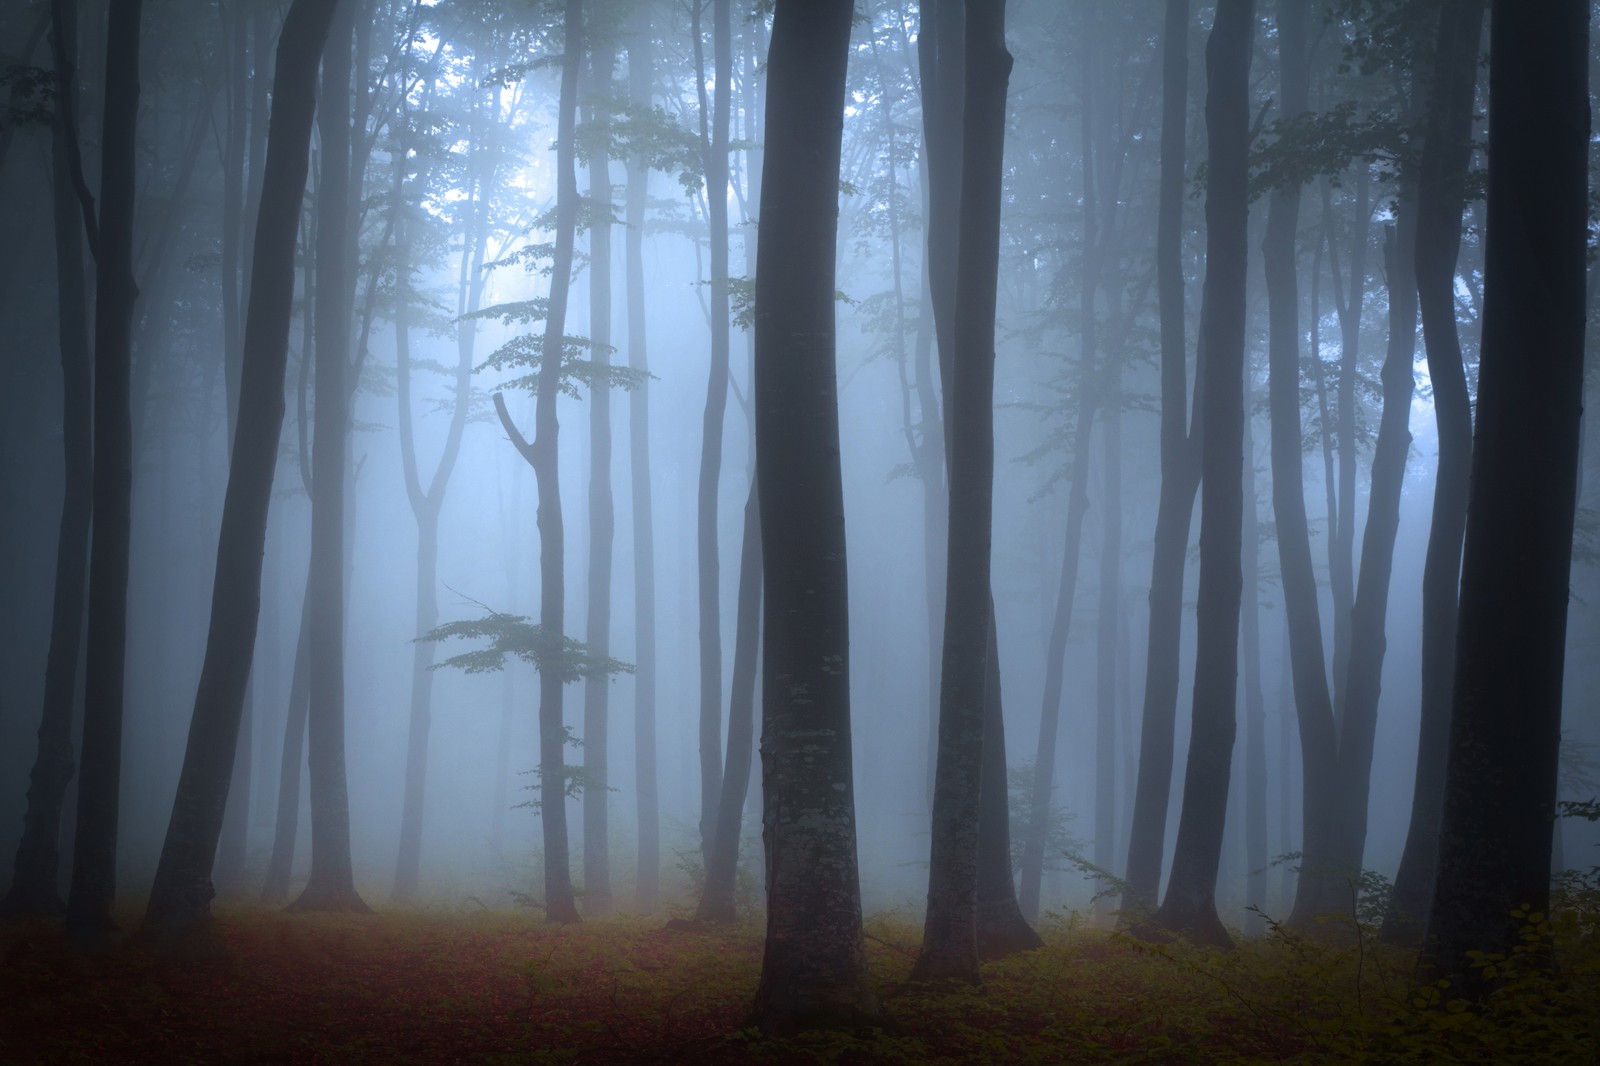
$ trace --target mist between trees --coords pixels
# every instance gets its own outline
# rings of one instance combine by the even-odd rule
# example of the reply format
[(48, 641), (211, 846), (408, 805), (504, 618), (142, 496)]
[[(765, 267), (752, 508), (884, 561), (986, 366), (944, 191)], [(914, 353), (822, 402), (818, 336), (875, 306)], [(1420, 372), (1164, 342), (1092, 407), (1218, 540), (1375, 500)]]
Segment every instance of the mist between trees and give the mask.
[[(378, 0), (30, 1), (0, 12), (0, 326), (0, 851), (15, 856), (6, 911), (64, 917), (69, 941), (92, 951), (134, 932), (171, 951), (206, 943), (212, 898), (333, 911), (474, 900), (567, 923), (636, 911), (697, 923), (766, 922), (758, 1021), (774, 1031), (881, 1017), (863, 968), (862, 915), (896, 910), (926, 923), (914, 980), (977, 982), (980, 961), (1034, 948), (1050, 914), (1226, 948), (1280, 920), (1301, 933), (1370, 919), (1441, 974), (1516, 939), (1513, 909), (1548, 907), (1550, 873), (1594, 866), (1600, 699), (1595, 440), (1580, 421), (1596, 324), (1588, 5), (1376, 0), (1113, 4), (1018, 0)], [(115, 928), (118, 900), (149, 901), (139, 928)]]

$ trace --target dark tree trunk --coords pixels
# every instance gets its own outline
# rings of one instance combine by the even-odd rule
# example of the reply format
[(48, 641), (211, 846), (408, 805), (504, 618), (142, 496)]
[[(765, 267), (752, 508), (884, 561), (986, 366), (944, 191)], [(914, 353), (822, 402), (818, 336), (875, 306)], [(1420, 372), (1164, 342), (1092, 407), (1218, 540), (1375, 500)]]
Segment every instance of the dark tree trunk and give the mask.
[[(1318, 915), (1348, 909), (1336, 855), (1335, 782), (1338, 739), (1330, 694), (1303, 489), (1303, 456), (1300, 411), (1299, 307), (1296, 246), (1301, 187), (1293, 185), (1273, 191), (1262, 248), (1268, 298), (1272, 497), (1304, 773), (1304, 853), (1291, 922), (1303, 929)], [(1279, 0), (1278, 18), (1282, 112), (1286, 118), (1300, 115), (1307, 107), (1305, 0)]]
[(111, 912), (115, 896), (133, 463), (130, 399), (130, 348), (137, 289), (133, 274), (133, 224), (142, 0), (127, 0), (109, 9), (107, 36), (118, 45), (107, 50), (101, 149), (100, 207), (93, 244), (96, 262), (96, 296), (94, 326), (93, 500), (94, 532), (90, 550), (84, 717), (73, 869), (66, 910), (65, 935), (78, 950), (108, 950), (115, 927)]
[(857, 862), (851, 748), (847, 571), (835, 362), (835, 261), (843, 109), (853, 3), (848, 0), (778, 0), (768, 60), (766, 159), (759, 215), (764, 221), (758, 251), (755, 312), (757, 465), (765, 575), (762, 763), (768, 923), (752, 1021), (770, 1033), (872, 1020), (878, 1012), (866, 972)]
[(286, 711), (283, 746), (280, 751), (279, 783), (275, 809), (274, 839), (261, 894), (261, 903), (269, 905), (287, 904), (298, 829), (302, 772), (306, 759), (305, 737), (309, 698), (310, 620), (312, 599), (308, 573), (291, 675), (290, 691)]
[[(610, 655), (610, 623), (615, 520), (611, 476), (612, 443), (610, 381), (604, 372), (598, 373), (590, 390), (589, 546), (586, 644), (592, 654)], [(608, 814), (608, 731), (610, 676), (591, 676), (585, 680), (583, 722), (585, 780), (583, 791), (583, 877), (586, 909), (592, 916), (605, 916), (613, 910), (610, 880)], [(590, 164), (590, 332), (592, 359), (601, 366), (609, 365), (611, 344), (612, 283), (611, 224), (612, 203), (609, 156), (602, 147)], [(591, 90), (597, 101), (589, 108), (589, 121), (604, 129), (615, 58), (614, 49), (598, 46), (591, 55)], [(594, 143), (602, 145), (608, 142), (598, 134)]]
[(977, 864), (986, 689), (993, 635), (993, 602), (990, 593), (990, 550), (992, 530), (994, 336), (1006, 98), (1012, 60), (1004, 45), (1004, 0), (970, 6), (965, 29), (965, 77), (959, 231), (960, 257), (956, 270), (952, 370), (947, 382), (950, 491), (950, 513), (938, 752), (935, 782), (928, 901), (923, 944), (912, 972), (912, 980), (977, 982)]
[[(1341, 364), (1336, 390), (1336, 437), (1339, 459), (1335, 520), (1330, 533), (1330, 584), (1333, 624), (1333, 678), (1332, 701), (1338, 729), (1343, 729), (1344, 689), (1351, 643), (1351, 615), (1354, 597), (1353, 549), (1357, 472), (1356, 437), (1357, 405), (1356, 390), (1366, 279), (1366, 258), (1370, 226), (1370, 163), (1364, 158), (1356, 161), (1356, 190), (1347, 291), (1339, 283), (1337, 261), (1331, 239), (1329, 247), (1341, 336)], [(1297, 73), (1297, 79), (1304, 81), (1304, 73)]]
[(1206, 196), (1207, 264), (1201, 320), (1204, 427), (1202, 433), (1202, 484), (1196, 665), (1190, 746), (1171, 876), (1157, 919), (1161, 925), (1203, 944), (1226, 947), (1232, 943), (1217, 914), (1215, 896), (1236, 724), (1238, 634), (1241, 596), (1244, 330), (1247, 239), (1248, 82), (1254, 19), (1254, 0), (1220, 0), (1207, 48), (1207, 96), (1205, 108), (1209, 147), (1209, 170)]
[[(649, 383), (630, 393), (630, 478), (633, 530), (635, 642), (635, 707), (634, 730), (636, 807), (638, 842), (635, 906), (644, 911), (653, 911), (659, 903), (659, 823), (656, 754), (656, 639), (653, 516), (649, 438)], [(637, 154), (628, 161), (625, 240), (628, 301), (628, 359), (631, 370), (648, 372), (643, 253), (643, 229), (648, 200), (648, 166)], [(639, 5), (634, 17), (628, 58), (630, 103), (637, 108), (648, 108), (651, 98), (651, 23), (648, 5)]]
[(1579, 0), (1552, 0), (1532, 7), (1492, 5), (1490, 19), (1489, 177), (1483, 332), (1471, 494), (1464, 545), (1455, 678), (1437, 873), (1424, 944), (1423, 974), (1462, 975), (1469, 971), (1469, 951), (1513, 953), (1528, 912), (1547, 911), (1560, 734), (1561, 698), (1583, 391), (1587, 193), (1589, 6)]
[[(530, 445), (514, 427), (500, 393), (495, 394), (496, 411), (504, 428), (535, 474), (538, 496), (537, 526), (540, 538), (540, 625), (551, 640), (560, 640), (565, 632), (564, 531), (560, 492), (557, 408), (566, 313), (570, 286), (579, 198), (575, 170), (575, 124), (579, 67), (584, 47), (583, 0), (566, 0), (564, 11), (564, 42), (558, 111), (556, 236), (546, 319), (542, 341), (537, 386), (534, 440)], [(580, 920), (572, 883), (566, 808), (565, 730), (563, 716), (563, 678), (558, 670), (540, 671), (539, 734), (539, 803), (544, 849), (543, 857), (546, 922), (572, 923)]]
[[(723, 435), (729, 380), (728, 208), (728, 128), (732, 86), (730, 0), (713, 0), (714, 104), (708, 109), (703, 76), (699, 78), (701, 136), (710, 234), (710, 360), (698, 487), (697, 542), (700, 672), (699, 744), (701, 796), (700, 831), (703, 862), (710, 864), (722, 785), (721, 720), (722, 666), (717, 498), (721, 468)], [(702, 50), (697, 4), (695, 46), (698, 61)], [(703, 71), (703, 59), (696, 64)]]
[(1241, 630), (1246, 736), (1245, 767), (1246, 907), (1252, 909), (1245, 919), (1245, 933), (1255, 936), (1265, 931), (1264, 911), (1266, 899), (1268, 852), (1267, 835), (1267, 798), (1266, 713), (1262, 681), (1260, 628), (1259, 563), (1260, 534), (1253, 427), (1253, 394), (1248, 385), (1244, 425), (1244, 504), (1242, 538), (1243, 593)]
[(209, 947), (210, 874), (222, 827), (258, 625), (262, 563), (272, 485), (284, 412), (284, 380), (293, 291), (296, 229), (308, 167), (318, 63), (333, 15), (332, 5), (297, 0), (288, 13), (279, 42), (262, 198), (253, 251), (252, 281), (244, 331), (240, 402), (219, 540), (209, 633), (178, 789), (145, 919), (144, 934), (163, 950)]
[(762, 591), (762, 561), (758, 487), (753, 483), (745, 510), (738, 591), (735, 650), (730, 703), (727, 755), (712, 854), (696, 916), (696, 920), (728, 924), (737, 920), (736, 903), (737, 871), (743, 810), (748, 791), (754, 741), (754, 709)]
[(1160, 883), (1174, 756), (1174, 733), (1180, 674), (1180, 646), (1184, 574), (1191, 522), (1200, 471), (1198, 442), (1201, 367), (1197, 365), (1194, 427), (1189, 429), (1184, 300), (1181, 250), (1187, 98), (1189, 0), (1167, 0), (1163, 45), (1163, 112), (1160, 154), (1160, 184), (1156, 255), (1161, 355), (1160, 490), (1153, 543), (1146, 667), (1138, 764), (1122, 910), (1126, 919), (1135, 920), (1154, 908)]
[(1431, 523), (1422, 584), (1421, 720), (1413, 800), (1408, 832), (1394, 886), (1394, 908), (1382, 927), (1384, 939), (1399, 943), (1416, 943), (1433, 888), (1449, 728), (1462, 538), (1466, 517), (1472, 443), (1472, 411), (1462, 359), (1455, 307), (1454, 278), (1460, 240), (1465, 176), (1470, 159), (1473, 112), (1484, 0), (1463, 0), (1441, 8), (1417, 198), (1416, 281), (1437, 430), (1438, 454)]
[(323, 60), (322, 100), (317, 117), (320, 146), (319, 218), (316, 247), (317, 266), (315, 404), (313, 423), (312, 543), (308, 594), (311, 598), (309, 658), (308, 758), (312, 839), (310, 876), (303, 893), (289, 906), (295, 910), (366, 911), (354, 888), (345, 761), (344, 670), (346, 450), (350, 424), (349, 349), (350, 292), (353, 245), (349, 238), (352, 192), (350, 188), (351, 44), (355, 7), (353, 0), (346, 0), (338, 9)]
[(62, 378), (62, 438), (64, 457), (64, 492), (58, 533), (50, 637), (36, 755), (30, 777), (23, 831), (16, 853), (11, 885), (0, 905), (0, 915), (19, 916), (59, 915), (64, 906), (59, 892), (59, 846), (64, 798), (76, 766), (72, 724), (81, 651), (91, 522), (93, 465), (91, 348), (88, 333), (83, 251), (84, 230), (71, 171), (77, 164), (68, 139), (75, 136), (70, 119), (76, 105), (76, 6), (74, 0), (60, 0), (52, 6), (51, 40), (58, 90), (56, 111), (52, 125), (52, 210), (55, 243), (58, 344)]
[[(1106, 369), (1108, 394), (1102, 417), (1103, 446), (1102, 529), (1097, 638), (1096, 695), (1096, 739), (1094, 864), (1102, 870), (1110, 871), (1115, 863), (1115, 734), (1117, 714), (1116, 668), (1118, 619), (1121, 596), (1121, 385), (1120, 364), (1113, 358)], [(1103, 920), (1109, 911), (1110, 898), (1102, 895), (1096, 907), (1097, 916)]]

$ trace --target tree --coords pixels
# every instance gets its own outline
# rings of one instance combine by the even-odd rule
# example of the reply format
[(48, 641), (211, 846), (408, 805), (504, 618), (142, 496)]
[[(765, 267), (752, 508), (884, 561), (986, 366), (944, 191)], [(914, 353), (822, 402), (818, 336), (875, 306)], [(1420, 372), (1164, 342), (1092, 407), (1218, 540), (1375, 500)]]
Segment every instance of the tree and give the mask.
[(91, 522), (93, 447), (91, 425), (93, 398), (83, 256), (84, 231), (75, 182), (81, 182), (76, 155), (76, 4), (71, 0), (51, 4), (51, 42), (58, 90), (51, 125), (51, 197), (56, 256), (56, 305), (62, 385), (62, 437), (65, 487), (57, 541), (50, 638), (36, 754), (30, 778), (23, 832), (17, 848), (11, 885), (0, 905), (0, 914), (22, 916), (60, 914), (58, 842), (66, 793), (76, 766), (71, 724), (81, 646)]
[(1473, 952), (1512, 954), (1526, 921), (1547, 909), (1560, 734), (1562, 683), (1582, 405), (1587, 219), (1589, 5), (1578, 0), (1556, 0), (1533, 8), (1491, 7), (1487, 247), (1476, 433), (1463, 557), (1453, 702), (1437, 870), (1425, 936), (1422, 974), (1465, 975)]
[(993, 464), (993, 374), (995, 313), (1006, 98), (1012, 59), (1004, 44), (1004, 0), (969, 5), (966, 14), (959, 237), (961, 257), (956, 270), (952, 370), (947, 382), (950, 506), (944, 639), (928, 903), (923, 944), (911, 977), (919, 981), (977, 982), (977, 874), (980, 784), (983, 769), (985, 700), (992, 641), (993, 603), (990, 588)]
[(1484, 2), (1463, 0), (1440, 7), (1426, 131), (1417, 188), (1416, 291), (1422, 320), (1437, 431), (1438, 455), (1430, 528), (1422, 582), (1422, 691), (1417, 762), (1409, 827), (1395, 883), (1393, 908), (1382, 929), (1385, 940), (1415, 943), (1432, 892), (1449, 727), (1461, 548), (1470, 483), (1472, 414), (1458, 331), (1454, 288), (1467, 169), (1471, 156), (1471, 133)]
[(728, 205), (728, 128), (732, 89), (730, 0), (712, 0), (715, 100), (707, 108), (699, 4), (694, 5), (694, 38), (700, 118), (700, 132), (710, 233), (711, 355), (704, 417), (698, 490), (697, 538), (700, 668), (699, 750), (701, 769), (701, 801), (700, 830), (703, 860), (709, 863), (713, 847), (717, 811), (721, 793), (721, 654), (719, 558), (717, 536), (717, 496), (721, 466), (722, 440), (729, 383)]
[(94, 219), (86, 190), (80, 189), (96, 265), (94, 336), (93, 487), (92, 507), (94, 530), (90, 551), (84, 719), (72, 874), (64, 930), (69, 943), (83, 951), (108, 950), (115, 927), (111, 912), (115, 894), (125, 669), (133, 459), (130, 389), (131, 337), (138, 289), (133, 274), (133, 228), (142, 0), (128, 0), (109, 9), (106, 37), (120, 46), (107, 49), (101, 148), (100, 206)]
[[(644, 293), (643, 231), (648, 199), (648, 166), (643, 152), (636, 150), (628, 156), (627, 168), (625, 253), (628, 301), (628, 363), (644, 383), (630, 395), (630, 484), (633, 522), (635, 645), (635, 776), (638, 847), (636, 878), (636, 904), (644, 911), (654, 910), (659, 900), (659, 822), (655, 743), (656, 669), (655, 568), (649, 437), (648, 337)], [(634, 110), (648, 110), (651, 99), (651, 25), (649, 4), (640, 4), (635, 10), (628, 47), (629, 101)]]
[(1158, 220), (1155, 252), (1159, 311), (1161, 388), (1160, 456), (1161, 478), (1152, 559), (1146, 668), (1138, 766), (1122, 910), (1126, 916), (1153, 909), (1159, 888), (1173, 764), (1184, 575), (1191, 517), (1200, 476), (1201, 393), (1198, 386), (1205, 367), (1197, 367), (1193, 422), (1186, 417), (1188, 397), (1181, 246), (1188, 65), (1189, 0), (1167, 0), (1163, 38), (1163, 89)]
[(1209, 151), (1206, 197), (1207, 256), (1200, 329), (1203, 405), (1200, 564), (1193, 716), (1181, 812), (1168, 888), (1156, 917), (1159, 924), (1205, 945), (1231, 946), (1230, 938), (1216, 913), (1215, 894), (1236, 724), (1237, 662), (1241, 595), (1244, 329), (1247, 234), (1248, 81), (1254, 18), (1254, 0), (1219, 0), (1206, 54), (1208, 88), (1205, 109)]
[(857, 861), (850, 732), (848, 599), (835, 363), (835, 264), (842, 123), (852, 10), (852, 0), (777, 0), (768, 65), (766, 149), (756, 276), (754, 400), (757, 438), (757, 473), (765, 577), (762, 764), (768, 924), (753, 1021), (771, 1033), (875, 1019), (877, 1007), (867, 979)]
[(179, 784), (144, 923), (144, 934), (167, 950), (208, 945), (211, 874), (221, 832), (258, 627), (264, 542), (284, 411), (284, 382), (293, 291), (296, 230), (308, 168), (318, 65), (336, 5), (297, 0), (287, 14), (278, 43), (271, 116), (243, 336), (240, 399), (218, 549), (208, 638)]
[(337, 12), (323, 59), (322, 101), (317, 115), (320, 144), (319, 218), (316, 245), (317, 273), (315, 395), (312, 500), (312, 545), (308, 591), (310, 597), (308, 749), (312, 836), (311, 873), (304, 891), (290, 906), (293, 910), (367, 911), (354, 888), (345, 759), (344, 671), (345, 607), (344, 589), (346, 445), (349, 431), (351, 391), (347, 383), (352, 268), (351, 205), (359, 190), (351, 191), (351, 41), (357, 2), (345, 0)]
[[(564, 635), (564, 536), (559, 477), (559, 449), (556, 404), (560, 389), (565, 320), (572, 268), (578, 200), (575, 170), (575, 113), (579, 70), (584, 48), (583, 0), (566, 0), (557, 133), (557, 192), (554, 257), (538, 367), (534, 440), (530, 445), (513, 424), (501, 393), (494, 394), (496, 412), (509, 438), (534, 471), (538, 495), (537, 525), (540, 539), (540, 627), (555, 640)], [(579, 920), (571, 878), (565, 804), (567, 775), (563, 715), (564, 676), (558, 671), (541, 668), (539, 711), (539, 802), (544, 845), (545, 912), (548, 923), (571, 923)]]
[[(590, 163), (590, 341), (595, 363), (603, 368), (609, 365), (611, 333), (611, 192), (607, 103), (611, 93), (615, 51), (611, 44), (593, 48), (590, 57), (590, 90), (595, 99), (588, 109), (588, 120), (596, 127)], [(590, 396), (589, 548), (587, 644), (596, 655), (609, 655), (613, 548), (615, 520), (611, 481), (611, 389), (604, 369), (596, 377)], [(610, 678), (591, 676), (585, 680), (583, 723), (585, 782), (583, 797), (584, 852), (583, 861), (585, 899), (590, 914), (601, 917), (611, 912), (607, 782), (608, 728)]]

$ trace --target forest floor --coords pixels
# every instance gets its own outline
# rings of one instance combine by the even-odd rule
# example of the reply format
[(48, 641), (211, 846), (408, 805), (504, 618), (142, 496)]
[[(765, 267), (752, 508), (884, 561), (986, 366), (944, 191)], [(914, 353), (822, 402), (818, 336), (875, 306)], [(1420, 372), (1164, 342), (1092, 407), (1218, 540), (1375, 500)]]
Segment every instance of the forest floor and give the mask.
[(1061, 917), (1045, 921), (1046, 948), (985, 966), (982, 989), (936, 993), (903, 987), (921, 931), (899, 915), (868, 922), (870, 972), (895, 1029), (772, 1041), (743, 1028), (758, 976), (762, 945), (756, 926), (705, 932), (667, 931), (660, 919), (622, 917), (564, 927), (541, 924), (533, 913), (388, 908), (370, 916), (292, 915), (262, 907), (217, 907), (216, 928), (228, 956), (213, 962), (163, 963), (131, 944), (99, 959), (67, 954), (53, 926), (0, 925), (0, 1063), (397, 1063), (846, 1062), (965, 1063), (1600, 1062), (1600, 988), (1593, 926), (1529, 922), (1530, 945), (1557, 938), (1561, 978), (1496, 959), (1501, 984), (1483, 1007), (1411, 987), (1412, 954), (1385, 950), (1365, 934), (1300, 939), (1278, 931), (1225, 954), (1173, 945), (1147, 945)]

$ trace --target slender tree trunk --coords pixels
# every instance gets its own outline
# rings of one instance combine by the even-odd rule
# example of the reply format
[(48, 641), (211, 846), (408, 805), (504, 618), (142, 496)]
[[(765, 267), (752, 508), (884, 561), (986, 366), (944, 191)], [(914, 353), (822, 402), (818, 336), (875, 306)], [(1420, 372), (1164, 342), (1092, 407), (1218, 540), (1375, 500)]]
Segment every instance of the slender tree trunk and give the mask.
[[(697, 508), (700, 677), (699, 750), (701, 770), (700, 832), (703, 862), (710, 864), (721, 788), (721, 682), (722, 666), (717, 502), (729, 377), (728, 210), (728, 128), (732, 86), (730, 0), (713, 0), (714, 103), (708, 110), (703, 75), (699, 79), (701, 131), (710, 236), (710, 367), (704, 416)], [(703, 71), (697, 5), (695, 43), (698, 67)]]
[(1238, 632), (1241, 595), (1244, 334), (1247, 233), (1248, 80), (1254, 21), (1254, 0), (1220, 0), (1207, 49), (1206, 119), (1210, 162), (1206, 198), (1207, 268), (1202, 307), (1204, 426), (1202, 437), (1202, 508), (1193, 721), (1172, 874), (1157, 919), (1161, 925), (1203, 944), (1227, 947), (1232, 943), (1216, 912), (1215, 894), (1236, 722)]
[(92, 505), (93, 450), (92, 427), (93, 391), (83, 256), (83, 222), (71, 172), (77, 165), (69, 139), (75, 136), (68, 119), (75, 109), (77, 33), (75, 0), (60, 0), (52, 5), (51, 41), (57, 85), (57, 107), (52, 123), (52, 210), (55, 243), (58, 344), (62, 378), (62, 439), (64, 458), (64, 492), (58, 533), (50, 637), (36, 755), (30, 777), (23, 831), (15, 856), (12, 883), (0, 905), (0, 916), (58, 915), (64, 908), (59, 889), (59, 847), (64, 799), (76, 765), (72, 723), (82, 645)]
[[(500, 392), (494, 395), (497, 414), (516, 447), (534, 470), (538, 494), (537, 524), (540, 537), (540, 625), (551, 640), (560, 640), (565, 632), (564, 531), (560, 494), (557, 402), (578, 208), (578, 194), (575, 172), (575, 122), (579, 66), (584, 50), (583, 0), (566, 0), (564, 11), (565, 38), (558, 109), (556, 233), (550, 291), (538, 373), (534, 440), (530, 445), (513, 425)], [(540, 671), (539, 736), (539, 802), (544, 848), (544, 879), (546, 922), (572, 923), (580, 920), (571, 878), (566, 798), (565, 730), (563, 716), (563, 678), (557, 670)]]
[(1356, 390), (1366, 279), (1366, 258), (1370, 226), (1370, 166), (1364, 158), (1356, 162), (1356, 188), (1348, 288), (1341, 297), (1336, 259), (1330, 261), (1334, 276), (1341, 330), (1341, 362), (1336, 394), (1336, 436), (1339, 457), (1337, 521), (1330, 533), (1333, 545), (1330, 560), (1330, 581), (1333, 615), (1333, 680), (1332, 701), (1337, 729), (1343, 731), (1346, 681), (1351, 641), (1351, 614), (1354, 598), (1354, 526), (1357, 473), (1356, 434), (1357, 408)]
[(1471, 155), (1471, 132), (1484, 2), (1463, 0), (1441, 8), (1417, 201), (1416, 280), (1437, 429), (1438, 453), (1431, 524), (1422, 582), (1421, 720), (1412, 808), (1407, 836), (1394, 886), (1394, 906), (1382, 929), (1386, 941), (1416, 944), (1433, 887), (1451, 706), (1461, 545), (1466, 518), (1472, 444), (1472, 412), (1462, 360), (1455, 307), (1454, 277), (1460, 242), (1465, 175)]
[(1583, 391), (1587, 193), (1589, 5), (1575, 0), (1556, 0), (1533, 8), (1493, 5), (1490, 17), (1489, 173), (1483, 331), (1471, 497), (1464, 543), (1455, 678), (1438, 863), (1424, 946), (1422, 977), (1467, 974), (1473, 951), (1512, 954), (1530, 912), (1547, 911), (1560, 735), (1563, 670)]
[(302, 771), (306, 756), (305, 736), (309, 699), (310, 620), (312, 602), (310, 577), (308, 572), (294, 657), (280, 758), (273, 844), (260, 899), (265, 905), (282, 905), (288, 902), (290, 883), (298, 829)]
[(69, 944), (84, 952), (108, 950), (115, 927), (111, 912), (115, 895), (125, 662), (133, 454), (129, 381), (131, 336), (137, 289), (133, 275), (133, 224), (142, 0), (125, 0), (108, 11), (107, 36), (118, 44), (107, 51), (101, 150), (100, 208), (92, 245), (97, 263), (94, 338), (93, 495), (94, 533), (90, 550), (84, 720), (73, 868), (64, 929)]
[[(635, 641), (635, 711), (634, 730), (636, 809), (638, 840), (635, 904), (641, 911), (652, 911), (659, 905), (659, 823), (656, 754), (656, 639), (653, 516), (649, 438), (649, 382), (630, 393), (630, 479), (633, 529)], [(648, 167), (642, 156), (636, 155), (628, 160), (625, 245), (628, 301), (628, 359), (631, 370), (648, 373), (643, 251), (643, 231), (648, 199)], [(652, 63), (650, 52), (652, 33), (649, 5), (639, 5), (634, 16), (628, 59), (630, 103), (638, 109), (650, 106)]]
[(770, 1033), (857, 1023), (877, 1018), (877, 1006), (867, 978), (857, 863), (851, 747), (847, 570), (835, 360), (835, 273), (842, 125), (852, 9), (851, 0), (778, 0), (768, 60), (768, 96), (755, 303), (757, 464), (764, 568), (763, 805), (768, 922), (752, 1021)]
[(994, 334), (1006, 98), (1012, 59), (1004, 44), (1004, 0), (995, 0), (968, 8), (964, 47), (965, 73), (960, 210), (960, 257), (956, 271), (952, 371), (948, 379), (950, 514), (938, 759), (935, 782), (928, 903), (922, 948), (912, 971), (912, 980), (978, 982), (977, 895), (981, 781), (983, 764), (985, 699), (994, 633), (989, 563), (992, 531)]
[(1257, 936), (1266, 930), (1262, 912), (1266, 906), (1268, 850), (1267, 837), (1267, 762), (1265, 733), (1266, 713), (1262, 684), (1260, 627), (1259, 562), (1260, 535), (1253, 427), (1253, 392), (1248, 385), (1244, 425), (1244, 503), (1242, 540), (1243, 596), (1241, 630), (1246, 738), (1245, 765), (1246, 907), (1251, 909), (1245, 920), (1245, 933)]
[(737, 919), (736, 903), (737, 871), (743, 810), (748, 791), (754, 741), (754, 702), (760, 631), (762, 568), (760, 517), (757, 487), (753, 482), (745, 510), (738, 593), (735, 652), (730, 705), (727, 755), (711, 862), (707, 869), (705, 884), (695, 920), (730, 924)]
[[(586, 642), (591, 653), (602, 657), (610, 655), (610, 623), (615, 522), (611, 475), (612, 446), (610, 386), (603, 370), (590, 388), (589, 558)], [(613, 908), (610, 880), (608, 813), (608, 745), (610, 676), (591, 676), (585, 680), (583, 726), (585, 778), (583, 792), (584, 855), (583, 862), (586, 909), (594, 916), (608, 915)], [(602, 147), (590, 164), (590, 335), (593, 361), (605, 368), (610, 362), (612, 298), (611, 214), (612, 204), (609, 156)], [(615, 51), (601, 46), (591, 54), (591, 89), (598, 101), (589, 108), (589, 121), (599, 128), (595, 143), (605, 145), (606, 99), (610, 97)]]
[(320, 146), (319, 220), (316, 252), (317, 268), (316, 345), (311, 544), (308, 745), (312, 838), (310, 878), (303, 892), (289, 907), (295, 910), (367, 911), (353, 884), (345, 751), (344, 692), (346, 451), (350, 425), (349, 344), (352, 243), (349, 239), (350, 190), (351, 38), (356, 4), (347, 0), (338, 8), (323, 60), (322, 98), (317, 117)]
[(284, 381), (294, 279), (295, 221), (299, 215), (308, 165), (318, 62), (333, 15), (330, 5), (297, 0), (286, 17), (275, 71), (269, 157), (253, 254), (252, 284), (244, 333), (239, 412), (219, 540), (210, 627), (178, 789), (145, 919), (144, 934), (165, 950), (215, 949), (209, 930), (210, 874), (221, 833), (259, 619), (261, 572), (270, 501), (284, 411)]
[[(1113, 358), (1106, 370), (1108, 395), (1101, 421), (1104, 447), (1102, 532), (1097, 637), (1096, 702), (1096, 770), (1094, 862), (1101, 870), (1111, 870), (1115, 864), (1116, 750), (1117, 688), (1116, 680), (1118, 615), (1121, 597), (1121, 386), (1120, 363)], [(1110, 898), (1102, 896), (1095, 910), (1102, 921), (1109, 916)]]
[(1163, 45), (1163, 112), (1160, 154), (1160, 185), (1156, 253), (1161, 355), (1160, 491), (1153, 543), (1146, 667), (1138, 766), (1126, 871), (1127, 886), (1121, 905), (1125, 919), (1137, 919), (1154, 908), (1160, 883), (1174, 756), (1174, 735), (1179, 679), (1184, 575), (1194, 501), (1199, 482), (1199, 434), (1203, 348), (1198, 352), (1193, 427), (1187, 427), (1186, 343), (1181, 249), (1187, 100), (1189, 0), (1167, 0)]

